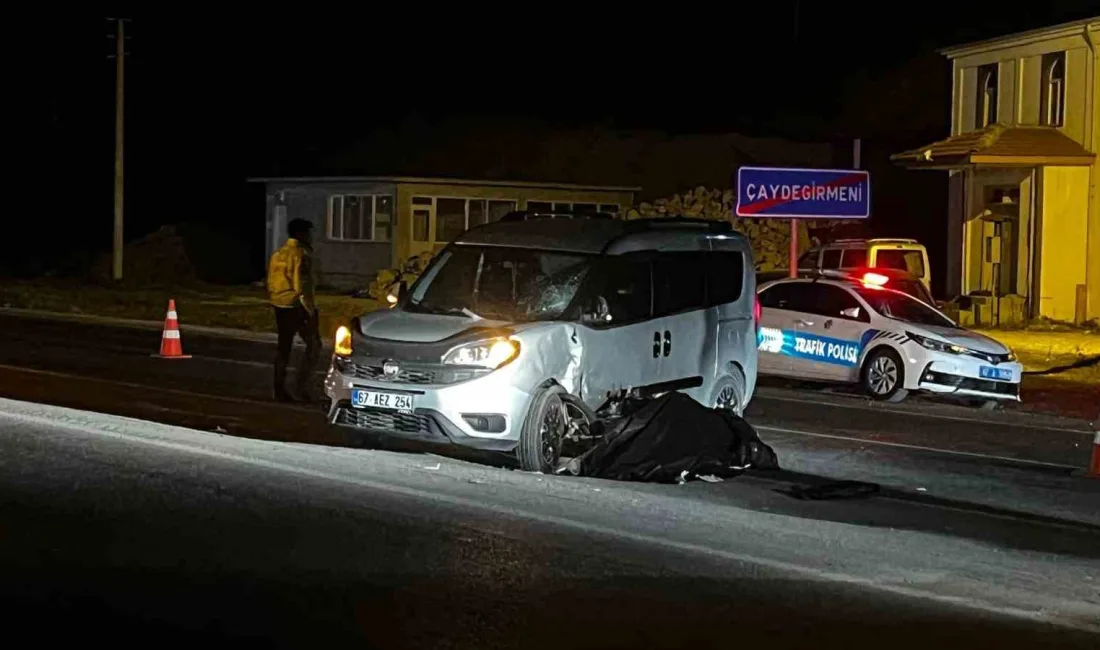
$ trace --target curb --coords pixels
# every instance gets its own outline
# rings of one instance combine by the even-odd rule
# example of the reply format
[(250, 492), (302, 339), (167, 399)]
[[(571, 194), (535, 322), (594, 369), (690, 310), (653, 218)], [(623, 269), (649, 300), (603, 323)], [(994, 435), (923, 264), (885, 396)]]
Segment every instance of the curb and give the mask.
[(854, 394), (799, 390), (783, 387), (757, 385), (754, 397), (782, 399), (787, 398), (796, 398), (801, 400), (842, 407), (854, 407), (882, 413), (905, 415), (940, 417), (963, 419), (992, 424), (1014, 424), (1026, 419), (1029, 426), (1064, 430), (1068, 432), (1089, 435), (1093, 430), (1093, 423), (1087, 420), (1050, 413), (1017, 411), (985, 411), (932, 401), (908, 404), (890, 404), (872, 401)]
[[(20, 318), (49, 320), (63, 322), (79, 322), (153, 331), (162, 331), (164, 326), (163, 321), (152, 321), (85, 314), (72, 314), (39, 310), (15, 308), (0, 308), (0, 314)], [(269, 332), (261, 332), (232, 328), (182, 324), (178, 327), (182, 333), (253, 342), (273, 344), (277, 342), (277, 334)], [(331, 349), (331, 344), (322, 340), (322, 349)], [(295, 346), (304, 346), (299, 340), (295, 339)]]

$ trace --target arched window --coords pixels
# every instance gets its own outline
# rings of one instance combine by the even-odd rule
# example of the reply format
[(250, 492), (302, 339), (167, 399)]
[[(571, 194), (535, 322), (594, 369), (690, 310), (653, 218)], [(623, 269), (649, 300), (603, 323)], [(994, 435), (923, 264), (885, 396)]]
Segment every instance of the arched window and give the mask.
[(998, 85), (998, 64), (991, 64), (978, 67), (978, 91), (976, 99), (976, 109), (975, 128), (983, 128), (997, 122)]
[(1042, 124), (1058, 127), (1063, 126), (1065, 117), (1065, 94), (1066, 90), (1065, 75), (1065, 52), (1046, 54), (1043, 58), (1041, 111), (1042, 111)]

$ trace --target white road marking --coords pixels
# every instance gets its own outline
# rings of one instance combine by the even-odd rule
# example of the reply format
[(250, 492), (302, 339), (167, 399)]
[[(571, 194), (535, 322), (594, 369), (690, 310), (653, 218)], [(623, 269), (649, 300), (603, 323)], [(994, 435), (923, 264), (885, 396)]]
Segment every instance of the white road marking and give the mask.
[(1003, 456), (960, 451), (917, 445), (867, 439), (858, 437), (819, 433), (768, 426), (755, 426), (757, 430), (829, 439), (848, 441), (944, 454), (1001, 461), (1071, 470), (1080, 469), (1076, 466)]
[(870, 407), (857, 404), (849, 404), (830, 401), (781, 396), (759, 392), (754, 395), (754, 399), (762, 399), (815, 405), (874, 412), (885, 414), (895, 413), (925, 418), (958, 421), (972, 424), (985, 422), (1004, 426), (1075, 434), (1092, 433), (1084, 429), (1076, 429), (1015, 422), (1011, 421), (987, 420), (923, 412), (918, 412), (905, 409), (891, 409)]
[(587, 534), (596, 534), (664, 548), (681, 552), (710, 556), (731, 562), (755, 565), (820, 581), (833, 581), (904, 596), (926, 599), (941, 603), (1053, 624), (1072, 629), (1096, 631), (1096, 626), (1076, 621), (1049, 617), (1047, 607), (1028, 609), (999, 605), (972, 597), (950, 596), (914, 588), (890, 584), (842, 572), (820, 570), (781, 560), (775, 560), (694, 543), (675, 540), (650, 534), (630, 531), (555, 515), (550, 515), (486, 503), (482, 500), (444, 494), (324, 471), (228, 452), (199, 447), (193, 444), (151, 439), (28, 414), (2, 413), (1, 417), (102, 437), (203, 456), (345, 485), (379, 491), (451, 506), (486, 511), (499, 516), (513, 517), (560, 526)]

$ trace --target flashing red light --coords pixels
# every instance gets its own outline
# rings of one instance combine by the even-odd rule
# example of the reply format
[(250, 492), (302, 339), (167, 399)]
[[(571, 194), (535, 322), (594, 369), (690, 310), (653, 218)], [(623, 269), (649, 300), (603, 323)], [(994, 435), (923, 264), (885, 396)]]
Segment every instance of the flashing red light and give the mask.
[(866, 285), (877, 287), (882, 287), (888, 282), (889, 278), (886, 276), (876, 273), (871, 272), (863, 275), (862, 282)]
[(756, 295), (753, 309), (753, 313), (754, 323), (757, 330), (759, 329), (761, 318), (762, 320), (762, 306), (757, 295)]

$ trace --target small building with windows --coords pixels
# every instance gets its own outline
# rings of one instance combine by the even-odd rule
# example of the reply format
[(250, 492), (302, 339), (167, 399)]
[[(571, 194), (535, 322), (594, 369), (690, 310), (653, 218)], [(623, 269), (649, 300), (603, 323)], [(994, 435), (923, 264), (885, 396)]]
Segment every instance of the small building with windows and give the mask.
[(951, 137), (891, 157), (895, 162), (911, 168), (947, 171), (949, 182), (946, 282), (948, 295), (962, 297), (963, 321), (1003, 323), (1037, 317), (1072, 322), (1100, 319), (1100, 193), (1097, 188), (1100, 166), (1097, 156), (1100, 134), (1100, 17), (944, 49), (943, 53), (952, 63)]
[(395, 267), (416, 254), (436, 252), (468, 228), (496, 220), (516, 209), (594, 211), (621, 214), (631, 207), (640, 188), (597, 186), (573, 184), (382, 176), (376, 177), (297, 177), (248, 179), (266, 187), (266, 215), (265, 260), (285, 242), (287, 222), (298, 217), (314, 223), (314, 249), (320, 284), (336, 288), (366, 287), (380, 269)]

